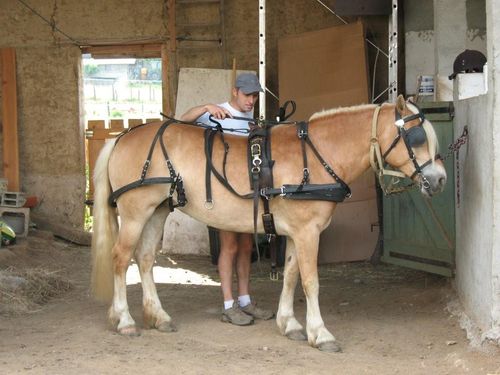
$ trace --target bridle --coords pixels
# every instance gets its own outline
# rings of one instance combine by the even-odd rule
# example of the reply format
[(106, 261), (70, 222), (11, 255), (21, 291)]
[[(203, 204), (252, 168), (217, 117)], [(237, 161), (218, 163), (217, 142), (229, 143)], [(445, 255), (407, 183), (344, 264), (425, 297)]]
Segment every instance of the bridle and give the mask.
[[(410, 177), (412, 181), (416, 175), (420, 177), (421, 185), (427, 192), (430, 188), (430, 184), (423, 172), (424, 168), (434, 161), (431, 159), (421, 165), (417, 161), (413, 148), (424, 144), (427, 139), (426, 133), (423, 127), (425, 117), (419, 108), (415, 105), (418, 110), (418, 113), (402, 117), (395, 107), (395, 122), (398, 132), (388, 149), (382, 154), (379, 142), (377, 136), (377, 125), (380, 106), (376, 107), (373, 117), (372, 124), (372, 135), (370, 143), (370, 163), (378, 178), (381, 187), (385, 194), (390, 194), (399, 193), (413, 187), (413, 185), (403, 186), (395, 186), (401, 179), (407, 177), (404, 173), (397, 171), (384, 168), (387, 165), (386, 158), (402, 139), (407, 150), (409, 158), (412, 162), (415, 169), (413, 173)], [(405, 124), (420, 118), (419, 124), (408, 129), (405, 128)], [(385, 183), (384, 176), (392, 176), (390, 183)], [(435, 159), (440, 158), (437, 154)]]

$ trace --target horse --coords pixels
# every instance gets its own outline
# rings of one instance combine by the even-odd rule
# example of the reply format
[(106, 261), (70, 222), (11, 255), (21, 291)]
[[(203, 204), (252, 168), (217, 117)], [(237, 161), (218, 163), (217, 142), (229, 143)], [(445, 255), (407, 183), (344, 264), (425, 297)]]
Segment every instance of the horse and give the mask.
[[(172, 319), (162, 306), (156, 291), (152, 270), (155, 259), (155, 246), (160, 240), (166, 218), (170, 211), (165, 199), (173, 193), (169, 183), (143, 185), (126, 191), (116, 201), (116, 209), (108, 203), (110, 194), (137, 179), (144, 167), (144, 159), (150, 149), (151, 161), (147, 174), (152, 178), (162, 178), (173, 165), (183, 181), (187, 203), (178, 209), (209, 226), (228, 231), (252, 233), (254, 229), (252, 200), (240, 198), (214, 179), (212, 185), (213, 207), (207, 207), (205, 200), (205, 161), (203, 127), (174, 123), (167, 127), (161, 137), (169, 157), (166, 168), (164, 155), (160, 146), (152, 147), (152, 141), (162, 123), (156, 122), (130, 131), (115, 142), (109, 142), (103, 147), (95, 166), (94, 222), (92, 244), (92, 266), (91, 291), (97, 299), (110, 302), (108, 319), (120, 335), (139, 336), (140, 331), (129, 311), (126, 294), (126, 271), (133, 256), (138, 264), (142, 283), (144, 328), (154, 328), (165, 333), (177, 330)], [(442, 161), (437, 156), (437, 138), (432, 125), (414, 104), (399, 96), (396, 103), (385, 103), (380, 106), (370, 104), (318, 112), (309, 119), (309, 137), (324, 160), (320, 162), (308, 148), (310, 184), (325, 184), (331, 182), (332, 176), (324, 164), (328, 165), (348, 185), (373, 165), (378, 165), (377, 172), (383, 171), (386, 164), (413, 180), (423, 195), (429, 197), (444, 190), (446, 174)], [(293, 340), (307, 340), (312, 347), (325, 351), (340, 351), (340, 346), (332, 333), (326, 328), (321, 315), (318, 299), (319, 286), (317, 260), (320, 233), (329, 225), (337, 202), (316, 200), (291, 200), (277, 195), (268, 201), (274, 217), (277, 234), (287, 237), (282, 289), (275, 321), (281, 334)], [(274, 186), (293, 183), (300, 184), (303, 176), (302, 153), (296, 127), (283, 124), (271, 127)], [(250, 190), (247, 154), (247, 138), (225, 133), (225, 139), (229, 147), (225, 168), (228, 180), (237, 192), (244, 193)], [(294, 295), (299, 275), (307, 303), (306, 328), (299, 323), (294, 314)], [(222, 168), (225, 150), (222, 141), (217, 138), (213, 146), (213, 164)], [(264, 232), (263, 224), (259, 221), (256, 228), (259, 233)], [(412, 139), (411, 133), (420, 133), (420, 140)]]

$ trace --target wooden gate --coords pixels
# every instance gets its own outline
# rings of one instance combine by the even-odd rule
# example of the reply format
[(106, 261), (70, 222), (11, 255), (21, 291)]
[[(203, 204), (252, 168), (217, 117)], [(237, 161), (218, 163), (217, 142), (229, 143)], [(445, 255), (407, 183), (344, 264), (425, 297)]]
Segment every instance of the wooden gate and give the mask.
[[(86, 154), (89, 171), (89, 188), (87, 200), (93, 201), (93, 193), (94, 189), (92, 176), (94, 171), (95, 163), (98, 156), (107, 139), (114, 138), (124, 130), (124, 119), (111, 119), (109, 122), (109, 127), (105, 127), (106, 120), (90, 120), (87, 122), (86, 135)], [(160, 118), (153, 118), (144, 120), (140, 119), (128, 119), (128, 127), (133, 127), (146, 122), (160, 121)]]
[[(452, 277), (454, 269), (455, 247), (455, 202), (454, 165), (453, 156), (444, 161), (448, 179), (444, 192), (430, 199), (424, 198), (418, 190), (414, 189), (398, 195), (384, 196), (383, 201), (383, 251), (382, 260), (386, 262)], [(433, 124), (438, 137), (441, 151), (445, 154), (447, 146), (453, 141), (452, 103), (444, 102), (436, 102), (432, 103), (422, 103), (421, 108), (425, 115)]]

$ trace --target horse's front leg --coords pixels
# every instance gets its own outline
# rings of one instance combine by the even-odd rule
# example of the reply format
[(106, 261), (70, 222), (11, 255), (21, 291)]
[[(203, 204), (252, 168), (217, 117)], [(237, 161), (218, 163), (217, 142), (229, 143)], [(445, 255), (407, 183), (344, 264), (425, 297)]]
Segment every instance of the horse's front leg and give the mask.
[(143, 315), (145, 327), (151, 328), (155, 328), (163, 332), (175, 332), (176, 330), (168, 313), (163, 309), (157, 293), (152, 271), (154, 264), (156, 247), (161, 239), (165, 222), (168, 215), (168, 209), (166, 206), (157, 209), (146, 225), (144, 229), (135, 254), (141, 278), (141, 282), (143, 290)]
[(289, 338), (293, 340), (306, 340), (307, 337), (301, 324), (296, 320), (293, 307), (294, 301), (294, 295), (299, 275), (299, 271), (294, 241), (288, 236), (287, 240), (283, 287), (280, 298), (276, 321), (281, 333)]
[(298, 232), (294, 233), (293, 239), (295, 243), (298, 263), (303, 288), (307, 302), (307, 313), (306, 317), (307, 325), (307, 335), (310, 345), (323, 351), (336, 352), (341, 350), (334, 337), (325, 326), (321, 316), (318, 298), (319, 292), (319, 284), (317, 264), (319, 237), (319, 231), (314, 228), (308, 227)]

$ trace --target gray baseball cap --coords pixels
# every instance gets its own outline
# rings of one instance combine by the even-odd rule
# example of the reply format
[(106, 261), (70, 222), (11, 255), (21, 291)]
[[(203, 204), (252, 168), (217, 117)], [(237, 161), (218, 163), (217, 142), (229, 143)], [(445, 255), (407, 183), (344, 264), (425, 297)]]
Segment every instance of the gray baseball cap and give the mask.
[(252, 73), (242, 73), (238, 75), (235, 83), (235, 87), (241, 90), (244, 94), (248, 94), (257, 92), (261, 92), (265, 91), (262, 88), (256, 75)]

